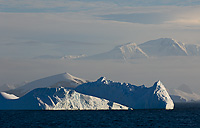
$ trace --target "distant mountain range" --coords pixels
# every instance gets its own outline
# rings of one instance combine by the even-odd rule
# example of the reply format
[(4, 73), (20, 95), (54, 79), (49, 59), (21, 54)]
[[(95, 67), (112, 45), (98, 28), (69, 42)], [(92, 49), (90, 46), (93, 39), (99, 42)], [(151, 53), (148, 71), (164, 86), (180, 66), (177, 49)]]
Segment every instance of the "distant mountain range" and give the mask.
[(75, 55), (58, 56), (50, 55), (43, 55), (35, 57), (33, 58), (36, 59), (53, 59), (72, 60), (107, 60), (111, 59), (118, 60), (122, 60), (146, 58), (157, 57), (177, 56), (200, 56), (200, 45), (194, 44), (185, 44), (181, 42), (179, 42), (171, 38), (158, 38), (160, 39), (152, 40), (148, 41), (141, 44), (138, 44), (131, 42), (124, 44), (116, 46), (111, 50), (109, 51), (98, 54), (92, 55), (89, 56), (85, 54)]
[(200, 54), (200, 47), (199, 45), (191, 44), (186, 44), (182, 43), (170, 38), (159, 38), (161, 39), (151, 40), (146, 42), (138, 45), (135, 43), (129, 43), (117, 46), (111, 50), (107, 52), (102, 53), (90, 56), (84, 56), (77, 59), (92, 59), (96, 60), (109, 59), (133, 59), (144, 58), (155, 57), (174, 56), (199, 56)]
[(172, 99), (175, 103), (178, 102), (199, 102), (200, 100), (200, 95), (199, 95), (192, 91), (188, 85), (183, 84), (179, 86), (179, 87), (175, 89), (171, 89), (170, 88), (169, 93)]

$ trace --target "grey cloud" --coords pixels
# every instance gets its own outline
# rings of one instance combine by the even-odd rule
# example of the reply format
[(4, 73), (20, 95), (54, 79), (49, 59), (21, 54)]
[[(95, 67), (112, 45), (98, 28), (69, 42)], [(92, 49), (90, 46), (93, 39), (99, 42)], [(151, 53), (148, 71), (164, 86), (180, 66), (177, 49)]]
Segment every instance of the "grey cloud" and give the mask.
[(105, 20), (110, 20), (124, 22), (138, 23), (143, 24), (160, 24), (164, 23), (164, 22), (172, 19), (173, 17), (167, 14), (155, 13), (133, 13), (131, 14), (117, 14), (103, 15), (99, 17), (101, 17)]

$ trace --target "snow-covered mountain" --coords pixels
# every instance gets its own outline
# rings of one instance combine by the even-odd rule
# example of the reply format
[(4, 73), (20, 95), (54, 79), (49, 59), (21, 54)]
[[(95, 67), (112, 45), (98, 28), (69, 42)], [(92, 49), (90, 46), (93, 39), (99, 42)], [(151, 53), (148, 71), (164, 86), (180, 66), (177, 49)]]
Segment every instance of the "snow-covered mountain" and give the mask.
[(115, 82), (108, 80), (107, 81), (105, 77), (102, 77), (97, 80), (98, 81), (85, 83), (81, 85), (80, 85), (76, 88), (75, 89), (76, 91), (84, 94), (93, 96), (106, 99), (132, 108), (135, 109), (159, 109), (157, 108), (166, 109), (172, 109), (174, 108), (174, 104), (163, 84), (159, 81), (156, 82), (153, 86), (148, 88), (144, 86), (137, 86), (125, 83)]
[(191, 44), (185, 44), (185, 47), (189, 56), (200, 56), (200, 46), (199, 45)]
[(199, 101), (200, 99), (200, 95), (197, 94), (192, 91), (187, 85), (184, 84), (180, 86), (176, 89), (171, 89), (170, 91), (170, 95), (174, 102), (184, 102)]
[(152, 56), (186, 56), (188, 55), (187, 51), (184, 46), (185, 45), (182, 45), (175, 40), (170, 38), (161, 38), (159, 39), (148, 41), (142, 44), (138, 45), (147, 55)]
[(1, 99), (0, 106), (0, 110), (112, 110), (116, 109), (119, 110), (121, 109), (126, 110), (129, 108), (127, 107), (114, 102), (109, 101), (104, 99), (91, 96), (82, 94), (70, 89), (67, 89), (63, 87), (58, 87), (60, 88), (37, 88), (23, 96), (18, 99), (14, 99), (12, 100), (6, 99), (0, 96), (0, 101)]
[(74, 88), (81, 84), (85, 83), (86, 81), (86, 80), (70, 75), (72, 74), (67, 73), (63, 73), (61, 74), (55, 75), (44, 78), (37, 80), (33, 81), (13, 90), (8, 91), (8, 93), (13, 94), (20, 97), (32, 90), (37, 88), (52, 87), (65, 87)]
[(191, 44), (186, 44), (182, 43), (170, 38), (159, 38), (161, 39), (151, 40), (138, 45), (134, 43), (129, 43), (117, 46), (111, 50), (107, 52), (102, 53), (90, 56), (81, 57), (80, 59), (91, 59), (95, 60), (112, 59), (125, 59), (123, 60), (129, 59), (133, 59), (144, 58), (155, 57), (174, 56), (200, 56), (200, 47), (199, 45)]
[(129, 59), (144, 58), (148, 58), (148, 55), (144, 52), (134, 43), (128, 43), (126, 44), (117, 46), (113, 49), (110, 51), (104, 53), (98, 54), (92, 56), (88, 56), (80, 59), (93, 59), (97, 60), (108, 59)]

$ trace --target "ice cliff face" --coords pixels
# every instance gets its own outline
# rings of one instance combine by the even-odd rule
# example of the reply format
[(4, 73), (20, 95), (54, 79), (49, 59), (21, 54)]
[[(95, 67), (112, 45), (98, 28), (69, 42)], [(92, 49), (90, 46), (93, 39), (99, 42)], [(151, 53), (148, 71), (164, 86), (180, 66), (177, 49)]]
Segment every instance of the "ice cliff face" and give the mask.
[(137, 86), (125, 83), (115, 82), (108, 80), (107, 81), (105, 77), (100, 77), (97, 81), (93, 82), (89, 82), (81, 85), (76, 88), (76, 91), (85, 94), (97, 97), (102, 98), (130, 107), (134, 109), (172, 109), (174, 108), (174, 104), (164, 86), (160, 81), (156, 82), (153, 86), (148, 88), (144, 86)]
[(0, 103), (0, 110), (119, 110), (121, 109), (126, 110), (129, 108), (127, 107), (114, 102), (109, 101), (105, 99), (95, 97), (79, 93), (73, 90), (64, 88), (65, 87), (61, 87), (59, 88), (39, 88), (32, 91), (22, 97), (18, 99), (12, 100), (2, 100), (0, 97), (1, 102)]
[[(153, 93), (155, 97), (154, 96), (155, 100), (154, 100), (155, 102), (157, 98), (159, 102), (160, 101), (161, 102), (157, 104), (161, 106), (163, 105), (163, 101), (165, 106), (166, 104), (166, 107), (164, 108), (168, 109), (172, 109), (174, 108), (174, 104), (166, 89), (163, 84), (162, 84), (160, 80), (156, 82), (155, 83), (152, 88), (153, 91), (154, 89), (154, 93)], [(153, 107), (153, 106), (151, 103), (152, 107)], [(156, 102), (155, 103), (156, 105)]]

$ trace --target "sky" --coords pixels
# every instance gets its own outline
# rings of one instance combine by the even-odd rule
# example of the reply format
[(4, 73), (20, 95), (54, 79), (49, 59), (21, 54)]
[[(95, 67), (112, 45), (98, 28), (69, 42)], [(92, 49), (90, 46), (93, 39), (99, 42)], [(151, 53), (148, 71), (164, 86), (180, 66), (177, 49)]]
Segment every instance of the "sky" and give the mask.
[[(72, 64), (68, 66), (68, 62), (55, 62), (55, 60), (35, 60), (35, 58), (46, 55), (56, 57), (61, 57), (67, 55), (77, 55), (82, 54), (91, 55), (107, 51), (118, 45), (132, 42), (139, 44), (154, 39), (167, 37), (175, 39), (184, 43), (193, 44), (200, 44), (200, 40), (199, 36), (200, 30), (200, 19), (199, 15), (200, 9), (200, 0), (194, 0), (128, 0), (67, 0), (0, 0), (0, 72), (0, 84), (7, 83), (13, 83), (28, 80), (32, 80), (68, 70), (73, 74), (91, 79), (100, 75), (106, 75), (115, 80), (117, 78), (123, 81), (135, 82), (129, 76), (135, 73), (130, 73), (126, 75), (127, 77), (123, 79), (120, 75), (113, 77), (111, 76), (124, 71), (128, 71), (128, 69), (118, 70), (122, 65), (110, 68), (110, 63), (103, 69), (96, 67), (94, 71), (99, 72), (93, 75), (94, 72), (86, 73), (89, 67), (82, 70), (81, 66), (87, 66), (86, 61), (83, 65), (77, 64)], [(164, 79), (175, 72), (168, 72), (163, 70), (155, 77), (149, 77), (145, 74), (145, 78), (142, 78), (138, 74), (135, 78), (141, 79), (138, 84), (142, 84), (142, 80), (147, 79), (143, 82), (148, 84), (159, 79), (158, 75), (166, 73), (168, 74), (161, 77), (165, 82), (169, 79)], [(196, 71), (194, 75), (191, 71), (195, 71), (189, 63), (186, 67), (177, 62), (170, 65), (179, 65), (182, 70), (186, 68), (193, 74), (195, 79), (193, 83), (194, 87), (198, 88), (198, 79), (194, 76), (199, 75)], [(137, 67), (142, 69), (137, 71), (137, 73), (146, 73), (145, 70), (148, 66), (144, 64), (142, 67)], [(173, 82), (177, 85), (187, 83), (187, 81), (181, 82), (181, 77), (179, 77), (178, 83), (174, 78)], [(177, 73), (173, 75), (176, 77), (181, 74)], [(199, 68), (197, 65), (197, 60), (194, 67)], [(131, 67), (138, 66), (133, 63)], [(96, 62), (92, 62), (89, 64), (93, 65)], [(148, 70), (148, 72), (153, 72), (153, 68), (152, 70)], [(167, 67), (164, 65), (161, 69)], [(189, 81), (194, 80), (188, 78)]]
[(51, 55), (60, 56), (72, 54), (88, 54), (90, 55), (110, 50), (114, 46), (130, 42), (134, 42), (139, 44), (149, 40), (165, 37), (173, 38), (184, 43), (191, 43), (200, 44), (199, 34), (200, 28), (200, 19), (199, 15), (200, 9), (200, 4), (199, 0), (150, 0), (126, 0), (122, 1), (118, 0), (112, 0), (108, 1), (104, 0), (57, 0), (17, 0), (19, 1), (11, 0), (0, 0), (0, 46), (0, 57), (14, 57), (29, 58), (42, 55)]

